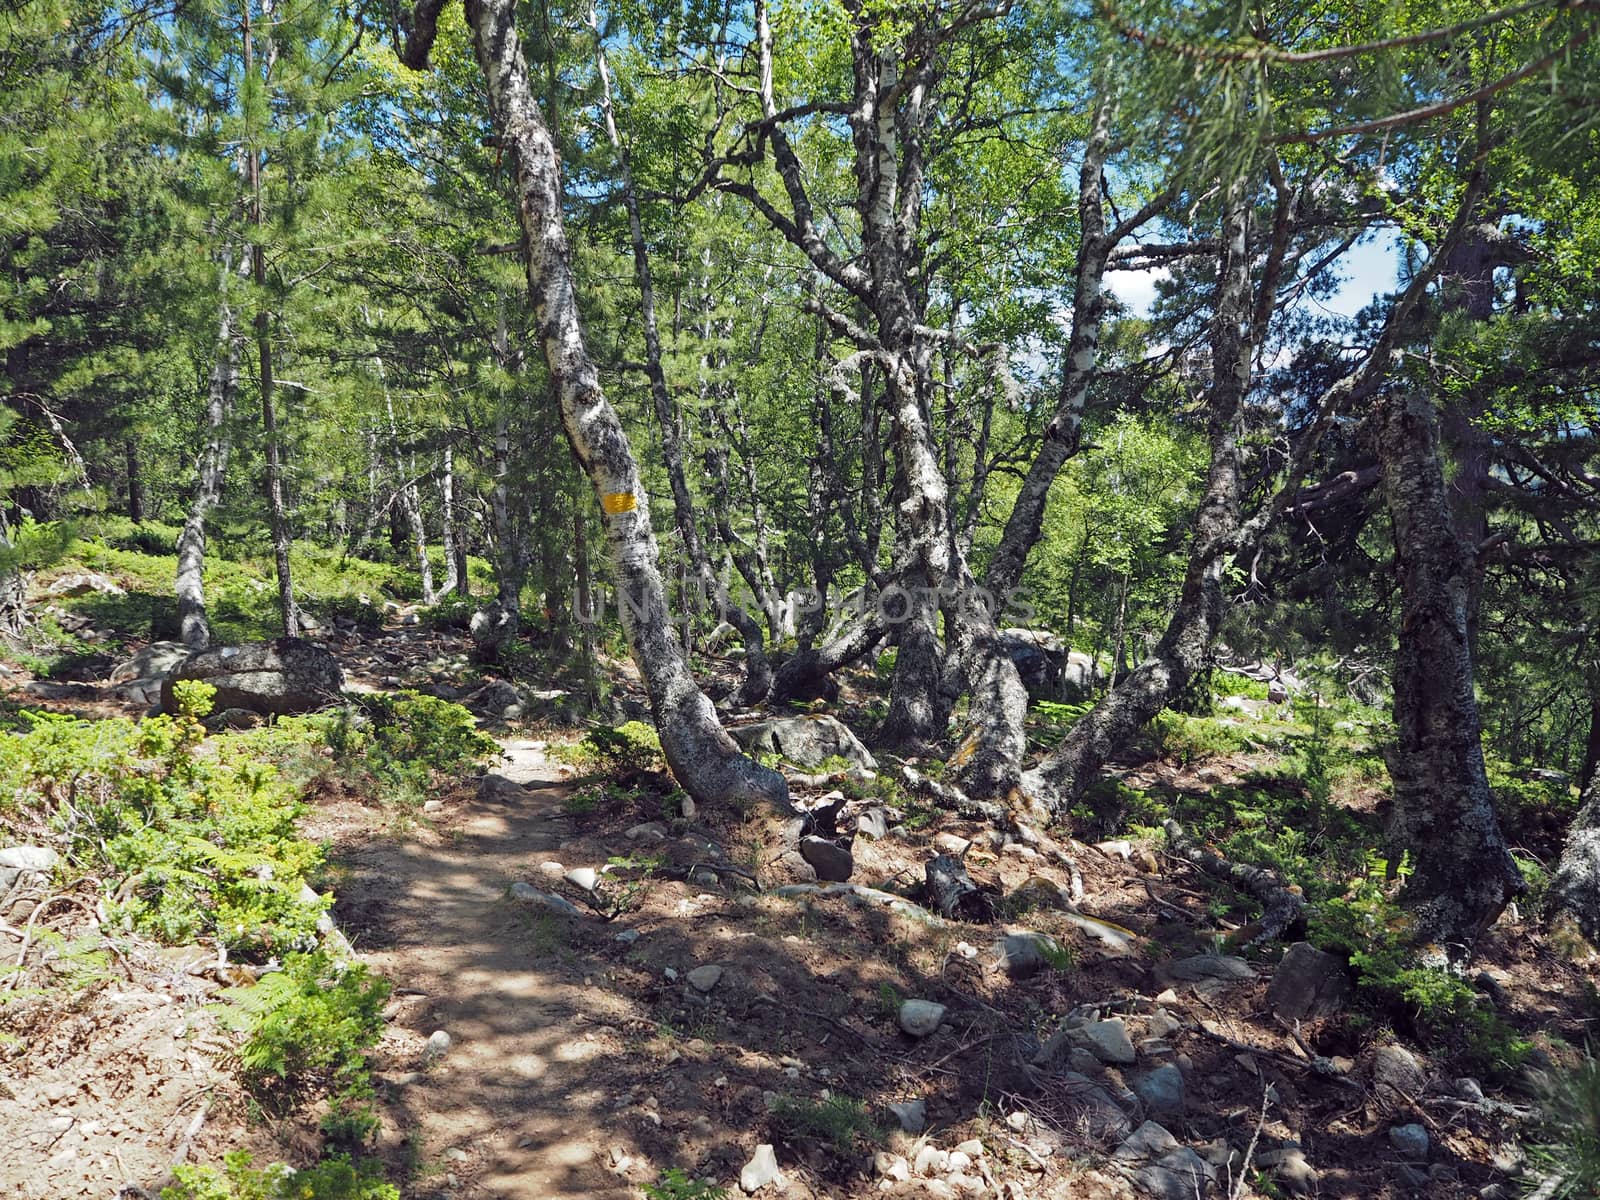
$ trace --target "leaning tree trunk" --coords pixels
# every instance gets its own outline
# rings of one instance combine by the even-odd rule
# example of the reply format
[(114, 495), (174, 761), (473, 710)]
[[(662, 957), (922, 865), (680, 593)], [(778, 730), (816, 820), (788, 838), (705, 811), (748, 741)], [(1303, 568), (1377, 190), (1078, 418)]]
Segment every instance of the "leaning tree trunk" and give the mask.
[(446, 574), (438, 598), (454, 593), (464, 599), (467, 595), (465, 546), (456, 524), (455, 479), (453, 447), (447, 443), (443, 449), (439, 484), (442, 515), (442, 547)]
[(1465, 543), (1455, 527), (1440, 462), (1436, 418), (1428, 396), (1398, 386), (1378, 402), (1377, 444), (1393, 526), (1401, 608), (1394, 676), (1394, 713), (1398, 740), (1389, 760), (1395, 798), (1388, 830), (1393, 853), (1411, 852), (1416, 865), (1401, 897), (1415, 916), (1419, 938), (1442, 945), (1452, 958), (1463, 957), (1523, 885), (1498, 824), (1483, 758), (1469, 631), (1474, 548)]
[(207, 401), (207, 439), (199, 457), (197, 486), (194, 500), (177, 543), (176, 590), (180, 638), (192, 651), (207, 649), (211, 636), (205, 609), (203, 586), (203, 572), (206, 547), (205, 521), (219, 500), (223, 489), (230, 446), (227, 427), (238, 376), (237, 348), (233, 334), (233, 313), (226, 293), (232, 268), (225, 251), (221, 271), (217, 350), (210, 376)]
[[(732, 703), (745, 707), (763, 700), (771, 689), (772, 673), (760, 624), (749, 613), (732, 602), (707, 553), (699, 531), (684, 468), (679, 410), (669, 390), (663, 366), (652, 271), (628, 154), (617, 129), (613, 108), (609, 69), (597, 18), (591, 11), (591, 23), (595, 30), (597, 72), (601, 86), (600, 97), (605, 129), (618, 161), (623, 201), (628, 218), (635, 275), (641, 302), (640, 316), (645, 346), (645, 368), (655, 413), (661, 432), (662, 449), (672, 494), (675, 521), (695, 579), (704, 595), (714, 603), (719, 618), (733, 624), (745, 649), (745, 675)], [(692, 614), (685, 612), (686, 627)]]
[[(465, 0), (476, 57), (485, 79), (491, 116), (508, 163), (526, 250), (530, 293), (548, 368), (556, 389), (565, 431), (604, 512), (605, 541), (614, 571), (623, 628), (650, 695), (665, 756), (677, 778), (698, 802), (737, 805), (764, 803), (788, 812), (790, 806), (783, 776), (744, 757), (718, 722), (713, 706), (696, 685), (676, 644), (658, 565), (658, 551), (636, 462), (621, 422), (603, 393), (581, 329), (570, 251), (563, 226), (559, 155), (535, 102), (515, 22), (515, 0)], [(439, 5), (418, 6), (405, 57), (414, 66), (424, 66)]]
[(1194, 522), (1193, 542), (1178, 603), (1152, 655), (1129, 673), (1068, 732), (1056, 749), (1024, 777), (1024, 790), (1053, 817), (1061, 820), (1109, 756), (1178, 695), (1204, 662), (1223, 615), (1225, 573), (1240, 525), (1241, 474), (1239, 432), (1243, 403), (1250, 384), (1253, 340), (1246, 331), (1251, 291), (1248, 233), (1248, 192), (1242, 178), (1230, 188), (1211, 337), (1212, 382), (1208, 398), (1208, 424), (1211, 453), (1206, 485)]
[(1572, 917), (1586, 938), (1592, 943), (1600, 946), (1600, 765), (1588, 776), (1580, 809), (1571, 826), (1549, 893), (1551, 907)]

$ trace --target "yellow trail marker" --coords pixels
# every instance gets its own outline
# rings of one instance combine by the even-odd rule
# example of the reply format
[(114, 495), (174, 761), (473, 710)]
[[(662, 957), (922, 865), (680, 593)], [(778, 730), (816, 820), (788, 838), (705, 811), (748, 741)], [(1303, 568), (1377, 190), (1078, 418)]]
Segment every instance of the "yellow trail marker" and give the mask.
[(613, 515), (633, 511), (637, 508), (637, 497), (631, 493), (612, 493), (601, 496), (601, 501), (604, 512)]

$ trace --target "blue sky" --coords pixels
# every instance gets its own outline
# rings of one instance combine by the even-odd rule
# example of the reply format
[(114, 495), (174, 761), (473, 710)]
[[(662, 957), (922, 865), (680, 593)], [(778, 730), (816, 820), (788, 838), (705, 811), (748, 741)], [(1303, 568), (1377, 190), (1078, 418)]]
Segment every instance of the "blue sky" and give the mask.
[[(1396, 285), (1399, 258), (1397, 241), (1392, 233), (1385, 232), (1352, 248), (1342, 259), (1340, 265), (1344, 281), (1333, 297), (1319, 305), (1327, 311), (1348, 317), (1353, 316), (1377, 295), (1393, 291)], [(1167, 273), (1163, 270), (1108, 272), (1107, 282), (1111, 291), (1139, 315), (1147, 314), (1155, 295), (1155, 282)]]

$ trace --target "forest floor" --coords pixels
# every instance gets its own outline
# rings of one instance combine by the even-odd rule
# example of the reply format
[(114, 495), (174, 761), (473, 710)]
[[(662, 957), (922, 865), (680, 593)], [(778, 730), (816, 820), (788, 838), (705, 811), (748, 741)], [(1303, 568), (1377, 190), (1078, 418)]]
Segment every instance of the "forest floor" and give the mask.
[[(1587, 1039), (1596, 973), (1556, 951), (1531, 923), (1501, 922), (1474, 968), (1487, 1003), (1532, 1044), (1516, 1066), (1469, 1080), (1457, 1057), (1354, 999), (1332, 1016), (1295, 1025), (1275, 1016), (1267, 994), (1284, 947), (1272, 944), (1237, 955), (1221, 944), (1239, 900), (1170, 855), (1137, 814), (1085, 814), (1084, 828), (1123, 834), (1097, 847), (1071, 842), (1087, 895), (1071, 907), (1067, 872), (1048, 856), (901, 796), (897, 803), (845, 773), (791, 776), (802, 807), (851, 788), (845, 823), (887, 804), (887, 835), (855, 838), (855, 884), (915, 885), (933, 854), (956, 855), (997, 906), (979, 921), (937, 921), (874, 897), (772, 886), (795, 878), (774, 856), (773, 822), (715, 811), (684, 820), (651, 791), (600, 787), (560, 759), (581, 729), (497, 726), (504, 761), (402, 816), (334, 787), (313, 790), (305, 831), (331, 847), (338, 928), (394, 989), (372, 1062), (381, 1124), (373, 1147), (406, 1198), (693, 1197), (695, 1179), (739, 1193), (739, 1178), (769, 1145), (780, 1173), (757, 1193), (778, 1196), (1190, 1197), (1206, 1185), (1223, 1196), (1436, 1197), (1514, 1195), (1535, 1076)], [(184, 948), (128, 955), (122, 981), (88, 988), (34, 1021), (30, 1036), (0, 1058), (0, 1189), (23, 1197), (122, 1196), (159, 1186), (173, 1160), (216, 1161), (229, 1147), (251, 1145), (261, 1160), (315, 1157), (317, 1106), (264, 1114), (232, 1079), (229, 1036), (213, 1016), (225, 976)], [(1120, 790), (1192, 805), (1272, 773), (1275, 752), (1249, 747), (1212, 754), (1142, 754), (1116, 768)], [(361, 688), (440, 678), (464, 643), (455, 635), (394, 626), (335, 647)], [(97, 681), (39, 686), (20, 669), (5, 679), (17, 702), (93, 717), (131, 711)], [(996, 948), (1022, 932), (1048, 935), (1059, 950), (1021, 977), (1007, 971)], [(915, 1038), (900, 1028), (905, 1000), (943, 1005), (936, 1030)], [(1352, 788), (1340, 801), (1353, 821), (1373, 818), (1374, 792)], [(1077, 1030), (1054, 1057), (1045, 1046), (1065, 1020)]]

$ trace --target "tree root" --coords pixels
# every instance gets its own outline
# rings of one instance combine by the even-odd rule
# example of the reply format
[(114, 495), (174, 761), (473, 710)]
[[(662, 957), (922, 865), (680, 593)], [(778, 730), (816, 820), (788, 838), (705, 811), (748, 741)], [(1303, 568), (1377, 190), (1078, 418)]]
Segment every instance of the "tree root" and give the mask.
[(1171, 852), (1204, 873), (1249, 894), (1261, 903), (1263, 910), (1261, 918), (1231, 935), (1230, 940), (1237, 948), (1278, 939), (1303, 916), (1305, 902), (1299, 888), (1283, 883), (1274, 871), (1234, 862), (1194, 842), (1175, 820), (1169, 819), (1163, 823)]

